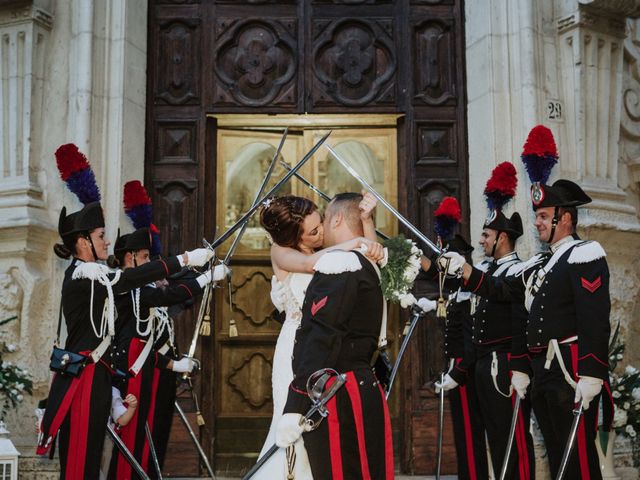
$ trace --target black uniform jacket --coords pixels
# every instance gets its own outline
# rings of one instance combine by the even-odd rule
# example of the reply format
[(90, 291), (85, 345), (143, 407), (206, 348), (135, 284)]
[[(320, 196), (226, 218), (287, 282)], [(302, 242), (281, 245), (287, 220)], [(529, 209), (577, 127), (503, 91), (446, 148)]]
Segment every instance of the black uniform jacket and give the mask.
[[(133, 338), (147, 339), (149, 335), (140, 335), (136, 327), (137, 321), (134, 310), (134, 299), (138, 289), (140, 293), (139, 302), (139, 315), (142, 320), (149, 318), (151, 308), (169, 306), (181, 303), (200, 294), (202, 290), (196, 279), (187, 279), (169, 285), (165, 288), (157, 288), (151, 284), (116, 296), (116, 305), (118, 313), (118, 318), (116, 322), (116, 330), (115, 343), (116, 347), (115, 360), (116, 366), (120, 371), (125, 372), (132, 366), (128, 364), (128, 352), (130, 343)], [(158, 354), (156, 361), (159, 368), (165, 368), (170, 358)], [(145, 321), (141, 326), (140, 330), (146, 330), (147, 325)]]
[[(526, 344), (530, 352), (538, 353), (545, 350), (552, 339), (571, 342), (577, 336), (578, 348), (578, 375), (601, 378), (605, 381), (608, 377), (608, 342), (610, 330), (609, 316), (610, 312), (609, 273), (604, 251), (598, 243), (593, 241), (580, 241), (556, 257), (556, 261), (545, 275), (543, 268), (552, 260), (552, 252), (540, 254), (514, 268), (506, 278), (496, 278), (474, 268), (465, 288), (482, 296), (492, 299), (518, 301), (524, 304), (526, 296), (532, 295), (526, 323)], [(538, 275), (540, 288), (527, 294), (527, 281), (536, 279), (531, 275)], [(554, 250), (558, 249), (562, 240)]]
[[(62, 288), (62, 306), (67, 329), (67, 336), (65, 349), (76, 352), (91, 351), (99, 345), (102, 339), (94, 334), (94, 328), (99, 328), (108, 290), (97, 281), (84, 278), (72, 279), (72, 275), (78, 266), (85, 263), (75, 258), (72, 264), (66, 270)], [(116, 298), (119, 294), (154, 281), (176, 272), (181, 268), (176, 257), (157, 260), (144, 265), (121, 272), (118, 281), (111, 287)], [(93, 285), (93, 319), (94, 327), (91, 327), (90, 311)], [(109, 278), (113, 279), (116, 274), (110, 272)]]
[(476, 358), (476, 349), (472, 340), (472, 329), (471, 302), (465, 292), (456, 291), (450, 295), (447, 304), (447, 313), (445, 329), (445, 354), (448, 359), (462, 359), (455, 363), (449, 374), (460, 386), (466, 382), (469, 371), (474, 365)]
[[(325, 254), (316, 266), (316, 271), (307, 289), (302, 309), (303, 318), (296, 334), (293, 355), (293, 369), (294, 375), (284, 413), (306, 413), (311, 405), (306, 392), (306, 383), (310, 375), (323, 368), (331, 368), (340, 373), (361, 369), (370, 369), (371, 360), (378, 346), (383, 308), (383, 297), (377, 272), (371, 263), (359, 253), (336, 251)], [(330, 266), (331, 273), (318, 266)]]

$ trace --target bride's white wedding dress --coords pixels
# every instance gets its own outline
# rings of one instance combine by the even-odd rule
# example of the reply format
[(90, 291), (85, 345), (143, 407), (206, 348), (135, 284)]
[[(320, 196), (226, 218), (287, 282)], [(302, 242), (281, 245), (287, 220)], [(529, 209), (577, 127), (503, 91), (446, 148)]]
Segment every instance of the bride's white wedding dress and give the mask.
[[(296, 331), (300, 324), (302, 317), (301, 309), (307, 287), (312, 277), (312, 274), (296, 273), (289, 273), (282, 283), (285, 312), (286, 316), (277, 341), (273, 358), (272, 379), (273, 403), (274, 408), (272, 421), (269, 432), (261, 452), (260, 457), (275, 443), (275, 432), (286, 402), (290, 384), (293, 379), (292, 362), (293, 349)], [(287, 479), (288, 470), (285, 449), (280, 448), (256, 474), (253, 478), (265, 480), (274, 480)], [(296, 457), (294, 470), (295, 480), (312, 480), (312, 475), (306, 450), (304, 446), (304, 442), (301, 437), (294, 445)]]

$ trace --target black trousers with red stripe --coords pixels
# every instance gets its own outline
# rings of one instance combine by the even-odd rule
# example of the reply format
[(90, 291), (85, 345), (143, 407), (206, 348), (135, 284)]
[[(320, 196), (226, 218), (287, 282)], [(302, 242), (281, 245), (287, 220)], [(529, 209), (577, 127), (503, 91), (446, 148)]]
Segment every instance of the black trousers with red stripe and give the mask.
[(448, 392), (451, 411), (456, 449), (458, 472), (458, 479), (463, 480), (488, 480), (488, 467), (484, 425), (477, 395), (473, 370), (470, 370), (466, 384), (453, 389)]
[[(500, 393), (495, 387), (491, 372), (492, 354), (486, 354), (477, 359), (475, 367), (475, 378), (480, 408), (488, 439), (493, 468), (496, 475), (500, 474), (506, 451), (507, 444), (511, 426), (511, 420), (515, 395), (508, 397), (510, 384), (510, 375), (508, 359), (508, 354), (504, 352), (497, 352), (498, 368), (496, 380)], [(530, 430), (531, 403), (526, 399), (521, 402), (514, 440), (510, 455), (506, 478), (511, 479), (529, 480), (535, 478), (535, 458), (532, 438)]]
[[(152, 436), (161, 469), (164, 464), (175, 409), (176, 389), (178, 374), (168, 369), (160, 369), (156, 367), (159, 374), (158, 388), (156, 394), (155, 409), (153, 423), (153, 431)], [(156, 478), (155, 472), (152, 468), (148, 475), (152, 478)]]
[[(573, 413), (574, 405), (575, 391), (567, 382), (556, 358), (552, 362), (548, 370), (543, 367), (546, 359), (544, 352), (533, 357), (532, 361), (533, 375), (531, 393), (531, 399), (535, 415), (543, 436), (549, 460), (552, 477), (556, 478), (574, 417)], [(589, 408), (585, 411), (579, 424), (575, 441), (564, 478), (569, 479), (598, 480), (602, 478), (595, 444), (600, 396), (599, 394), (590, 404)], [(577, 363), (577, 345), (568, 346), (560, 345), (561, 350), (566, 368), (575, 375)]]
[[(59, 454), (61, 469), (60, 479), (73, 480), (95, 479), (99, 478), (100, 464), (111, 403), (111, 373), (105, 365), (100, 362), (96, 364), (90, 364), (82, 371), (82, 381), (75, 392), (69, 410), (61, 424), (58, 438), (59, 444)], [(59, 388), (73, 380), (58, 375), (52, 384), (50, 396), (56, 396)]]
[[(121, 429), (120, 435), (123, 442), (132, 453), (146, 472), (155, 474), (154, 466), (152, 461), (145, 429), (145, 425), (148, 421), (150, 431), (153, 431), (153, 423), (157, 385), (159, 376), (159, 372), (155, 367), (154, 353), (151, 353), (136, 376), (128, 379), (125, 386), (121, 388), (122, 399), (131, 392), (138, 400), (138, 406), (134, 415), (129, 423)], [(130, 465), (119, 452), (113, 456), (109, 477), (118, 480), (128, 480), (136, 477)], [(130, 366), (134, 363), (145, 344), (137, 338), (131, 340), (128, 354)]]
[(362, 479), (383, 480), (390, 480), (394, 478), (393, 448), (389, 413), (384, 393), (371, 369), (364, 369), (347, 373), (347, 382), (328, 403), (329, 416), (320, 423), (319, 427), (303, 436), (314, 478), (326, 480), (358, 480)]

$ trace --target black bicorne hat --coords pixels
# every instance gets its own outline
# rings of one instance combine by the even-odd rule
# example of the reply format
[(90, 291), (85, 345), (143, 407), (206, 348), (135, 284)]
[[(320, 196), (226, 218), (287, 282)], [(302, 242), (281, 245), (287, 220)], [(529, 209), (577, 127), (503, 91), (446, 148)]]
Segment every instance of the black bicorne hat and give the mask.
[(493, 230), (506, 232), (511, 238), (519, 238), (523, 233), (523, 227), (522, 220), (518, 212), (513, 213), (510, 218), (506, 217), (501, 210), (492, 210), (484, 223), (483, 228), (488, 228)]
[(458, 253), (464, 255), (471, 253), (475, 248), (467, 242), (466, 239), (459, 234), (455, 234), (455, 236), (449, 240), (448, 245), (448, 251), (453, 251)]
[(132, 252), (144, 249), (151, 249), (151, 237), (149, 229), (147, 227), (138, 229), (131, 233), (120, 236), (119, 230), (114, 247), (114, 253), (118, 254), (126, 252)]
[(86, 205), (80, 210), (68, 215), (66, 213), (66, 207), (62, 208), (59, 218), (58, 231), (61, 237), (64, 237), (76, 233), (85, 232), (89, 232), (97, 228), (103, 228), (105, 225), (102, 207), (99, 202), (91, 202)]
[(531, 188), (532, 193), (532, 202), (534, 211), (539, 208), (552, 207), (576, 207), (590, 203), (592, 200), (582, 189), (579, 185), (571, 181), (563, 179), (559, 179), (550, 186), (542, 184), (534, 183)]

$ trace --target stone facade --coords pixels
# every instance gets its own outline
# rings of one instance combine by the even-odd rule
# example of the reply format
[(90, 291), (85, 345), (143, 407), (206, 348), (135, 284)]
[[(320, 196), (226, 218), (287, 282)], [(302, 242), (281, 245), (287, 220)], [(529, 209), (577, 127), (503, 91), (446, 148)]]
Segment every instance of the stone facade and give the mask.
[[(2, 139), (0, 156), (0, 320), (16, 315), (19, 319), (5, 326), (2, 340), (19, 345), (19, 350), (4, 357), (27, 368), (34, 377), (35, 391), (7, 420), (12, 439), (20, 451), (32, 453), (35, 442), (33, 409), (37, 400), (47, 395), (49, 379), (48, 361), (57, 322), (60, 284), (58, 280), (67, 264), (53, 256), (52, 247), (57, 240), (57, 218), (62, 205), (76, 210), (80, 205), (59, 180), (53, 153), (60, 144), (74, 141), (89, 158), (101, 189), (111, 239), (121, 218), (121, 187), (127, 180), (143, 178), (146, 81), (146, 38), (147, 0), (35, 0), (28, 1), (0, 2), (0, 135)], [(34, 462), (25, 464), (44, 479), (52, 475)]]
[[(147, 0), (34, 0), (0, 2), (0, 102), (7, 102), (0, 111), (2, 145), (0, 161), (0, 319), (18, 315), (3, 337), (21, 348), (6, 358), (24, 365), (35, 375), (36, 391), (7, 421), (16, 445), (33, 445), (33, 408), (36, 400), (46, 395), (49, 378), (48, 357), (57, 318), (59, 284), (51, 279), (59, 279), (66, 264), (53, 257), (51, 248), (56, 239), (57, 216), (61, 206), (79, 207), (76, 201), (59, 180), (52, 154), (61, 143), (75, 142), (90, 159), (102, 190), (110, 238), (115, 237), (115, 226), (124, 222), (120, 207), (121, 187), (127, 180), (143, 178), (145, 125)], [(608, 252), (612, 277), (613, 322), (619, 321), (628, 344), (627, 361), (640, 365), (640, 315), (640, 221), (640, 31), (640, 2), (631, 0), (471, 0), (465, 1), (470, 171), (471, 227), (474, 243), (486, 213), (479, 199), (491, 169), (500, 161), (513, 160), (521, 179), (515, 206), (523, 214), (527, 232), (518, 249), (525, 258), (537, 250), (528, 197), (528, 182), (518, 156), (529, 129), (540, 122), (549, 125), (556, 137), (561, 158), (552, 180), (561, 176), (578, 180), (595, 201), (581, 213), (582, 236), (600, 241)]]
[[(595, 201), (580, 211), (580, 233), (583, 238), (598, 240), (607, 252), (611, 273), (612, 325), (620, 322), (622, 335), (627, 344), (626, 358), (622, 363), (640, 364), (640, 332), (637, 320), (640, 316), (640, 226), (638, 219), (640, 176), (640, 74), (638, 68), (640, 49), (639, 27), (640, 1), (562, 0), (491, 0), (490, 2), (466, 1), (467, 82), (468, 96), (470, 195), (472, 205), (471, 232), (477, 238), (486, 214), (479, 199), (493, 167), (503, 161), (512, 161), (518, 170), (519, 184), (515, 207), (523, 216), (526, 232), (517, 249), (525, 259), (541, 247), (536, 240), (528, 191), (530, 183), (519, 157), (528, 132), (536, 124), (542, 123), (550, 127), (556, 139), (560, 156), (550, 181), (560, 178), (568, 178), (578, 182)], [(548, 478), (542, 468), (538, 478)], [(619, 463), (629, 462), (621, 458)]]

